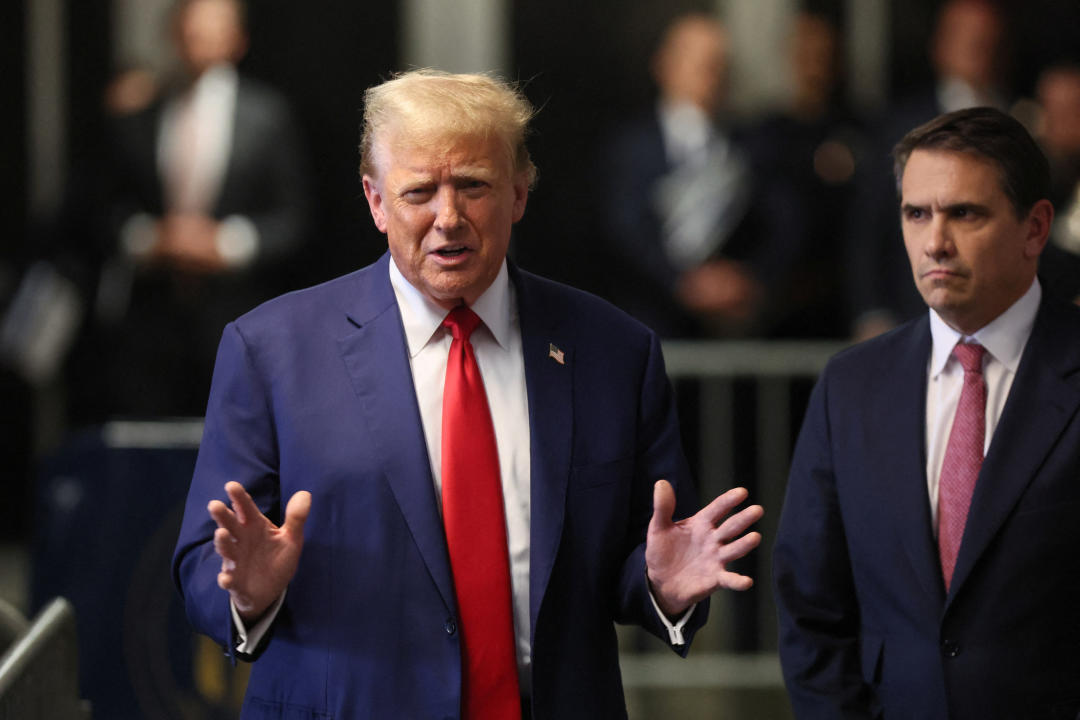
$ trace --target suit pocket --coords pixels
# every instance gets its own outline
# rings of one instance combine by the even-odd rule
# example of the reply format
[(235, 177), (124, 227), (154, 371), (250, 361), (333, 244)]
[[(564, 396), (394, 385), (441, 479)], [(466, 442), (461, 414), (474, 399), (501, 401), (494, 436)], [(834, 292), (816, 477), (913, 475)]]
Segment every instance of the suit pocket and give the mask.
[(333, 720), (333, 715), (319, 712), (307, 707), (284, 703), (273, 702), (254, 697), (248, 697), (244, 703), (241, 715), (241, 720)]
[(570, 482), (570, 487), (580, 489), (603, 486), (622, 481), (630, 482), (632, 476), (633, 466), (633, 458), (627, 458), (607, 462), (591, 464), (572, 468)]

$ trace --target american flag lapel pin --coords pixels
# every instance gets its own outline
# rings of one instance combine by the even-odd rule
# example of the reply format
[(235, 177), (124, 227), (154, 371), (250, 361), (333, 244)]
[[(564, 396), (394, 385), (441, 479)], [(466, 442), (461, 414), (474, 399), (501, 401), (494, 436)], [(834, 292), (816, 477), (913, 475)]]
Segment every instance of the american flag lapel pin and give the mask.
[(565, 365), (565, 355), (564, 351), (560, 349), (552, 343), (549, 343), (549, 357), (553, 359), (561, 365)]

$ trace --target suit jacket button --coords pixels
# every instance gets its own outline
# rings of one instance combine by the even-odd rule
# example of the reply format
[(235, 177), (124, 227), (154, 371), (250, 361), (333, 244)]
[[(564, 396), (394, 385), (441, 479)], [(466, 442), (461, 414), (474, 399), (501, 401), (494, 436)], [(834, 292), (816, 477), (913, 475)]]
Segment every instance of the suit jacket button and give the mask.
[(942, 642), (942, 651), (945, 657), (954, 658), (960, 654), (960, 643), (954, 640), (947, 639)]
[(453, 619), (450, 619), (445, 622), (444, 628), (446, 632), (449, 636), (455, 635), (457, 631), (457, 625)]

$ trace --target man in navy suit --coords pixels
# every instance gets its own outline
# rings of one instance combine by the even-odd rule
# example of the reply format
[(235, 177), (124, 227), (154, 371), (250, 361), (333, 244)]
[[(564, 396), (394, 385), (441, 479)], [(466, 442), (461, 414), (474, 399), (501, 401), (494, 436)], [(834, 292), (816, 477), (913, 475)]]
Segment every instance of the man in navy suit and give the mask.
[(795, 453), (775, 550), (775, 585), (780, 617), (780, 655), (792, 704), (797, 718), (899, 718), (970, 720), (992, 718), (1077, 718), (1080, 704), (1080, 522), (1080, 310), (1043, 293), (1035, 272), (1053, 220), (1047, 161), (1021, 124), (996, 109), (976, 108), (943, 115), (907, 134), (894, 150), (904, 240), (916, 286), (931, 311), (893, 331), (836, 355), (814, 391)]
[[(718, 588), (746, 589), (753, 581), (725, 568), (760, 542), (760, 534), (746, 531), (763, 513), (759, 505), (732, 512), (747, 496), (743, 488), (729, 491), (689, 518), (694, 494), (680, 447), (673, 403), (657, 337), (643, 326), (601, 300), (519, 270), (505, 261), (512, 225), (522, 216), (535, 171), (523, 141), (533, 109), (516, 91), (488, 77), (417, 70), (367, 90), (362, 148), (363, 186), (375, 224), (388, 236), (389, 252), (378, 263), (314, 288), (279, 297), (227, 326), (218, 354), (202, 443), (173, 565), (192, 624), (241, 657), (255, 659), (243, 718), (288, 718), (625, 717), (613, 621), (641, 624), (684, 655), (694, 632), (706, 619), (707, 597)], [(445, 444), (443, 401), (451, 396), (447, 356), (454, 346), (443, 319), (465, 307), (481, 319), (470, 339), (490, 409), (506, 532), (509, 580), (512, 623), (505, 690), (512, 687), (513, 712), (463, 702), (464, 687), (474, 679), (476, 626), (463, 621), (457, 560), (448, 550), (445, 454), (457, 451)]]

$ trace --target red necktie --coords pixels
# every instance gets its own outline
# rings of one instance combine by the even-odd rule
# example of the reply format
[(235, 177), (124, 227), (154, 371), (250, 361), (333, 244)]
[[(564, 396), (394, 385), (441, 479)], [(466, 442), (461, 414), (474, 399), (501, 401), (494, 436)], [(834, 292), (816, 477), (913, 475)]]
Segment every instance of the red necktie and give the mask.
[(483, 383), (469, 338), (481, 319), (464, 306), (453, 309), (442, 323), (453, 334), (444, 385), (441, 452), (443, 516), (460, 617), (463, 642), (462, 717), (466, 720), (520, 718), (520, 698), (517, 674), (507, 540), (499, 465), (494, 431)]
[(946, 589), (950, 586), (959, 547), (962, 539), (971, 500), (983, 459), (985, 435), (986, 387), (982, 373), (982, 359), (986, 349), (976, 344), (958, 343), (952, 352), (964, 369), (963, 386), (946, 449), (939, 480), (938, 531), (939, 553)]

